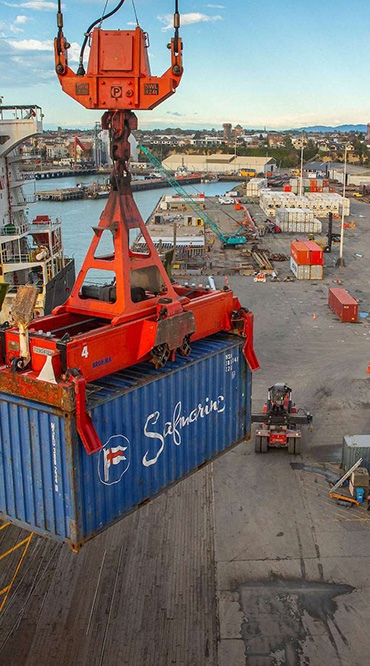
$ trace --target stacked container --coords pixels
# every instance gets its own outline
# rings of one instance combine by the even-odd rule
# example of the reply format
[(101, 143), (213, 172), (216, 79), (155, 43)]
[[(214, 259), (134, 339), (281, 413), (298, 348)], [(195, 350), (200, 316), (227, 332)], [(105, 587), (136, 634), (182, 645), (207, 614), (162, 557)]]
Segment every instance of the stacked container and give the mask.
[[(302, 178), (302, 187), (304, 192), (322, 192), (329, 193), (329, 180), (325, 178), (308, 177)], [(297, 194), (300, 192), (301, 183), (301, 179), (296, 177), (290, 179), (291, 191)]]
[(259, 197), (261, 189), (266, 188), (267, 186), (267, 179), (265, 178), (259, 178), (261, 179), (254, 178), (249, 181), (246, 186), (246, 195), (252, 197)]
[(333, 288), (335, 287), (329, 289), (329, 297), (328, 302), (329, 306), (342, 322), (347, 322), (356, 323), (358, 320), (358, 303), (344, 288)]
[(290, 269), (297, 279), (304, 280), (314, 279), (315, 280), (323, 278), (323, 250), (315, 242), (306, 240), (291, 241), (290, 264)]
[(310, 209), (290, 208), (276, 210), (276, 222), (283, 232), (292, 233), (313, 234), (322, 233), (322, 223), (317, 219), (315, 219), (314, 214)]
[(350, 200), (335, 193), (322, 193), (309, 191), (303, 196), (297, 196), (292, 192), (276, 192), (269, 190), (262, 189), (260, 192), (260, 206), (268, 216), (275, 216), (278, 210), (288, 208), (303, 209), (308, 209), (312, 211), (316, 217), (322, 218), (328, 217), (330, 212), (337, 216), (341, 216), (343, 208), (345, 217), (350, 214)]

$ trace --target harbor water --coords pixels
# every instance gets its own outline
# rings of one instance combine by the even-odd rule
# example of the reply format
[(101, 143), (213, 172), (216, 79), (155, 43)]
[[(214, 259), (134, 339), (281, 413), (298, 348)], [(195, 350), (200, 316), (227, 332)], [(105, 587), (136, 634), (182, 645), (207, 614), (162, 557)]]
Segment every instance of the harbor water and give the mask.
[[(75, 258), (76, 272), (80, 270), (83, 261), (92, 239), (92, 227), (97, 225), (102, 211), (105, 206), (107, 199), (82, 199), (61, 202), (41, 201), (31, 205), (29, 209), (29, 217), (30, 221), (37, 215), (48, 215), (52, 218), (59, 217), (62, 221), (62, 229), (65, 255)], [(79, 184), (86, 186), (96, 182), (105, 183), (108, 175), (96, 176), (69, 177), (25, 183), (24, 188), (26, 196), (32, 196), (35, 192), (76, 187)], [(148, 220), (162, 195), (173, 193), (172, 188), (168, 188), (148, 190), (134, 193), (135, 200), (144, 221)], [(190, 195), (202, 192), (207, 196), (213, 196), (222, 195), (241, 184), (237, 182), (216, 182), (212, 183), (203, 183), (196, 186), (192, 185), (183, 187)]]

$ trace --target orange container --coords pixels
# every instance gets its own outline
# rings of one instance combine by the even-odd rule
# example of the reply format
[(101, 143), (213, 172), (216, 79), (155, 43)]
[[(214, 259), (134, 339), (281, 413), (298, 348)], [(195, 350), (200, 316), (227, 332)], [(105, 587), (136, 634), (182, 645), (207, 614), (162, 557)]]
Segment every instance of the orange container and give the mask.
[(303, 241), (292, 241), (291, 246), (290, 255), (297, 265), (310, 265), (310, 251)]

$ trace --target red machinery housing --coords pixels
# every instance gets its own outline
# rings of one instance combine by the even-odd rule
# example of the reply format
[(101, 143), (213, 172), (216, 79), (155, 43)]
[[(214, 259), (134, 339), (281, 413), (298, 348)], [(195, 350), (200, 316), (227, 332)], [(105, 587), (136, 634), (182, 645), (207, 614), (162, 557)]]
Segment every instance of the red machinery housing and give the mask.
[[(31, 321), (28, 332), (29, 354), (23, 355), (19, 328), (3, 328), (0, 338), (0, 352), (3, 365), (0, 374), (0, 390), (26, 396), (47, 404), (62, 406), (70, 394), (65, 389), (73, 383), (75, 390), (76, 417), (79, 434), (88, 453), (99, 450), (102, 446), (86, 408), (85, 396), (87, 383), (148, 359), (160, 368), (177, 353), (188, 355), (192, 341), (223, 331), (240, 335), (245, 339), (244, 355), (252, 371), (260, 367), (253, 348), (253, 314), (242, 307), (228, 287), (221, 291), (202, 288), (188, 288), (171, 282), (164, 268), (133, 198), (128, 163), (130, 154), (129, 133), (138, 126), (132, 109), (151, 109), (173, 93), (182, 76), (181, 41), (178, 36), (179, 16), (175, 11), (175, 36), (171, 42), (171, 68), (160, 78), (150, 77), (146, 35), (139, 27), (134, 31), (93, 31), (89, 63), (86, 75), (81, 58), (79, 71), (75, 75), (67, 64), (68, 45), (62, 31), (63, 20), (60, 10), (58, 16), (59, 33), (55, 43), (56, 72), (66, 93), (88, 108), (107, 109), (102, 118), (102, 127), (110, 130), (111, 138), (111, 154), (114, 164), (111, 176), (111, 190), (106, 206), (94, 231), (92, 242), (69, 298), (49, 316)], [(133, 251), (132, 242), (140, 232), (144, 237), (148, 250), (144, 252)]]

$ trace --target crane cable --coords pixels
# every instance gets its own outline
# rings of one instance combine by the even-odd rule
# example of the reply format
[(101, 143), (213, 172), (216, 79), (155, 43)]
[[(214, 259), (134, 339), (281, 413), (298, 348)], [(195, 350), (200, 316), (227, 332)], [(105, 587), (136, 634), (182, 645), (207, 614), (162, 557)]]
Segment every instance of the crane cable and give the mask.
[(135, 0), (132, 0), (132, 5), (137, 27), (139, 27), (139, 22), (137, 13), (135, 4)]
[[(79, 59), (79, 66), (77, 72), (77, 76), (85, 76), (85, 70), (83, 64), (83, 59), (84, 53), (87, 43), (87, 41), (93, 28), (97, 25), (102, 23), (106, 19), (112, 16), (121, 8), (125, 1), (126, 0), (121, 0), (116, 7), (108, 13), (100, 17), (96, 20), (90, 25), (85, 33), (84, 39), (81, 47)], [(105, 4), (104, 12), (107, 5), (107, 3)]]

